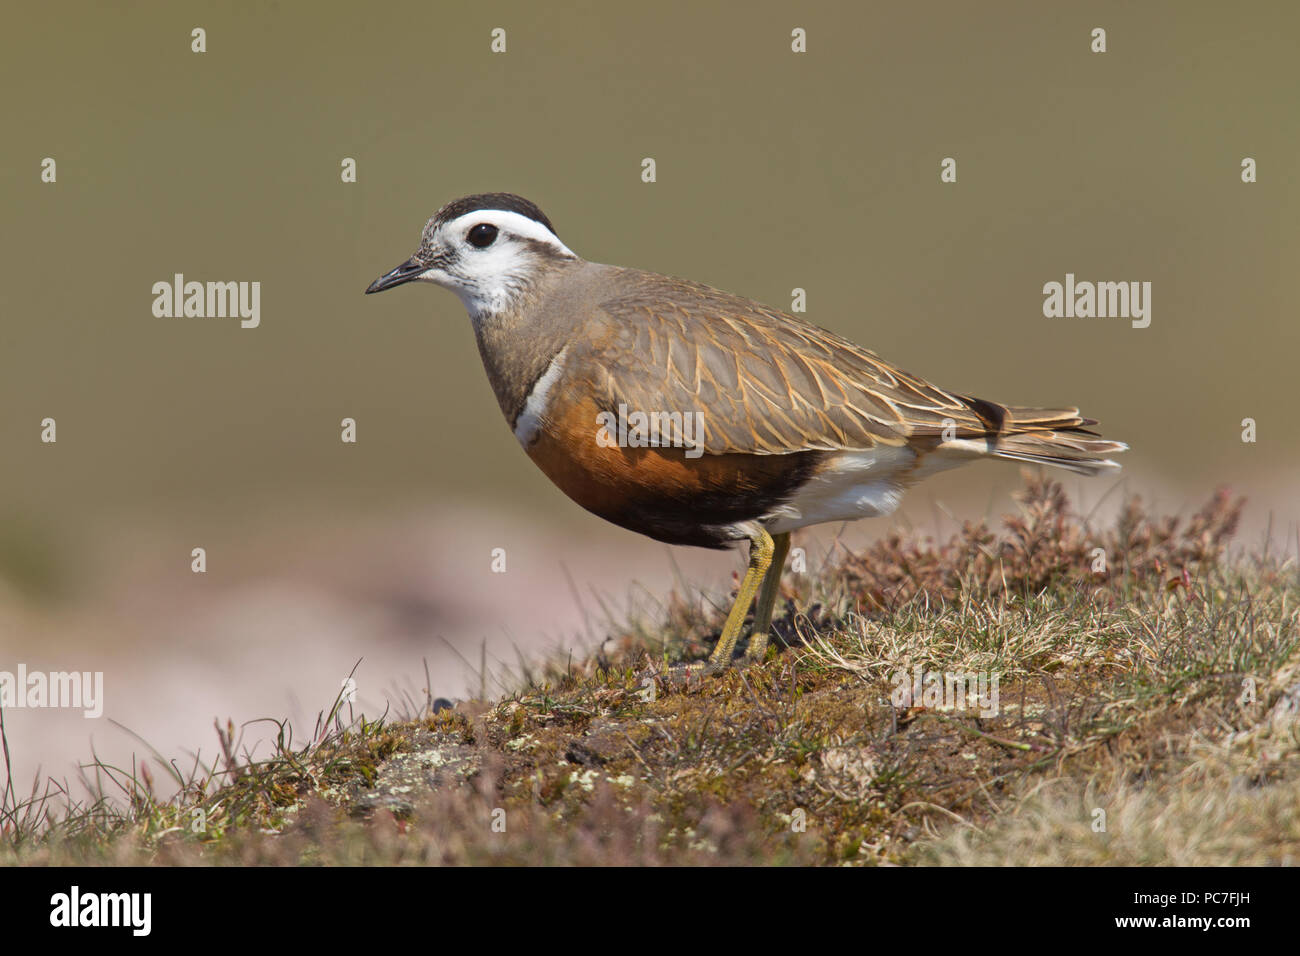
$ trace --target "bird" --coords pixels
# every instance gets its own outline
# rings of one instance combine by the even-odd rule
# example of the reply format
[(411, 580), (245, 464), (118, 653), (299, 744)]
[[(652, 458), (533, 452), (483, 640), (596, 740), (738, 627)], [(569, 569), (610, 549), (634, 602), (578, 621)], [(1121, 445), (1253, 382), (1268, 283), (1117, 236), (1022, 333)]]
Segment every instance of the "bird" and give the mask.
[(468, 312), (487, 377), (513, 434), (536, 466), (576, 504), (616, 525), (669, 544), (721, 549), (749, 543), (748, 565), (707, 666), (716, 671), (729, 667), (751, 607), (754, 612), (745, 661), (763, 661), (791, 533), (806, 526), (891, 514), (907, 488), (933, 473), (985, 458), (1055, 466), (1088, 476), (1115, 471), (1120, 466), (1105, 456), (1128, 447), (1101, 437), (1077, 408), (1008, 405), (949, 391), (902, 370), (841, 336), (777, 309), (693, 281), (586, 260), (569, 249), (538, 205), (512, 193), (481, 193), (447, 202), (426, 222), (415, 254), (369, 284), (368, 295), (413, 282), (429, 282), (455, 292)]

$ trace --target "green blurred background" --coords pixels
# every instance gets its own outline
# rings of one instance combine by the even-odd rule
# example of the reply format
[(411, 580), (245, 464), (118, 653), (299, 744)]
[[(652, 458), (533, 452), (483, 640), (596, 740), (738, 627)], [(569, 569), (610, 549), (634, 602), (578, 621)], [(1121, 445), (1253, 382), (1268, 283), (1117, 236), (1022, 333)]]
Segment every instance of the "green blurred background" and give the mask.
[[(1132, 446), (1130, 470), (1195, 486), (1273, 473), (1292, 480), (1300, 454), (1292, 375), (1299, 338), (1293, 292), (1300, 247), (1295, 163), (1299, 148), (1296, 4), (730, 4), (277, 4), (32, 5), (8, 11), (1, 67), (6, 95), (0, 419), (6, 516), (59, 533), (131, 508), (172, 509), (200, 534), (240, 515), (313, 501), (338, 510), (453, 497), (551, 506), (561, 499), (521, 456), (492, 399), (458, 300), (426, 286), (366, 300), (365, 284), (412, 252), (422, 223), (443, 201), (477, 190), (516, 190), (540, 203), (570, 246), (588, 258), (690, 277), (788, 309), (793, 286), (807, 288), (810, 318), (943, 385), (1002, 401), (1079, 404)], [(155, 319), (150, 286), (177, 271), (193, 279), (262, 281), (262, 328), (242, 331), (233, 320)], [(1065, 276), (1153, 282), (1153, 325), (1141, 331), (1120, 320), (1045, 320), (1040, 287)], [(356, 448), (338, 442), (338, 420), (349, 414), (361, 425)], [(57, 447), (37, 441), (41, 418), (59, 420)], [(1241, 157), (1259, 161), (1259, 183), (1240, 183)], [(1258, 419), (1259, 444), (1242, 445), (1239, 421)], [(58, 184), (38, 181), (43, 156), (58, 160)], [(939, 183), (939, 161), (957, 158), (958, 183)], [(489, 53), (490, 29), (507, 29), (508, 53)], [(1108, 29), (1108, 53), (1089, 52), (1092, 27)], [(359, 182), (340, 183), (341, 158), (358, 160)], [(790, 53), (792, 27), (808, 30), (808, 53)], [(192, 27), (206, 28), (208, 53), (189, 52)], [(642, 157), (658, 160), (658, 183), (640, 182)]]

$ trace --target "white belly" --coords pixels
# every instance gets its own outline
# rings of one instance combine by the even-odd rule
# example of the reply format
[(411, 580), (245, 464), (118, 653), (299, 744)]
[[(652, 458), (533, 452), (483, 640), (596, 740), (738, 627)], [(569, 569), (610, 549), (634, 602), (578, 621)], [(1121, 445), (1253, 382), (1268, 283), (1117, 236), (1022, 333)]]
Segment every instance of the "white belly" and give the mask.
[(816, 524), (887, 515), (896, 509), (907, 486), (935, 472), (954, 467), (981, 456), (977, 451), (952, 443), (955, 447), (926, 455), (920, 466), (916, 466), (917, 455), (908, 447), (883, 446), (865, 451), (842, 452), (829, 459), (821, 472), (807, 483), (783, 506), (774, 510), (763, 523), (770, 533), (777, 534)]

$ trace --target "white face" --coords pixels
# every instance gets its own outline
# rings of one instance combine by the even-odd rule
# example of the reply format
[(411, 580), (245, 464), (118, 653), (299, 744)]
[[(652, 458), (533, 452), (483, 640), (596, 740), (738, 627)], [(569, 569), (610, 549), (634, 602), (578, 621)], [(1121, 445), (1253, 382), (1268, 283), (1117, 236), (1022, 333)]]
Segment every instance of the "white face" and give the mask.
[(550, 257), (577, 258), (551, 231), (537, 221), (515, 212), (499, 210), (481, 210), (466, 214), (432, 229), (427, 226), (416, 259), (429, 267), (416, 278), (448, 288), (459, 296), (472, 317), (478, 318), (508, 310), (517, 297), (531, 285)]

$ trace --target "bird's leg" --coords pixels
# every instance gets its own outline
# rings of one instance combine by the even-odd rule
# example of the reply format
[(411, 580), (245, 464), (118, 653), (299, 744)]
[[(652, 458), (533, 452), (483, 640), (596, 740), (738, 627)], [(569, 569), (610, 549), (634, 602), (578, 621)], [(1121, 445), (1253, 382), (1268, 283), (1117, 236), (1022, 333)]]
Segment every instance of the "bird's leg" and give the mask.
[(746, 658), (751, 661), (761, 662), (765, 656), (773, 611), (780, 588), (780, 582), (785, 562), (790, 546), (790, 532), (774, 535), (774, 552), (757, 601), (753, 626)]
[(774, 541), (764, 528), (759, 527), (756, 534), (751, 539), (748, 569), (741, 582), (737, 597), (727, 618), (721, 635), (710, 658), (712, 669), (719, 670), (728, 666), (746, 616), (762, 581), (771, 564), (774, 551)]

